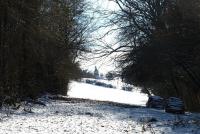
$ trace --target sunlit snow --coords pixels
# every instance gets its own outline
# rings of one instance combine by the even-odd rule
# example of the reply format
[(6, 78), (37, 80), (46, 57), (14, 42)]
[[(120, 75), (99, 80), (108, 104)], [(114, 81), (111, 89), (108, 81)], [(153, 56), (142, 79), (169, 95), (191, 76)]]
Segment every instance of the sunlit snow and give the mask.
[[(7, 117), (7, 112), (3, 109), (0, 110), (0, 134), (136, 134), (134, 133), (143, 134), (200, 134), (200, 114), (188, 113), (178, 116), (174, 114), (165, 113), (164, 110), (159, 110), (151, 109), (143, 107), (120, 105), (113, 105), (116, 103), (111, 103), (85, 100), (81, 99), (75, 99), (69, 98), (65, 101), (57, 100), (52, 100), (52, 95), (48, 95), (48, 94), (38, 99), (38, 100), (46, 104), (46, 106), (36, 105), (32, 105), (31, 109), (33, 109), (31, 113), (24, 111), (23, 105), (17, 110), (12, 110), (12, 114)], [(139, 92), (137, 88), (132, 92), (124, 91), (120, 89), (121, 83), (117, 83), (116, 88), (117, 89), (105, 88), (92, 85), (81, 82), (77, 82), (73, 81), (70, 85), (70, 89), (69, 96), (73, 97), (86, 98), (98, 100), (103, 100), (114, 101), (122, 103), (127, 103), (137, 105), (144, 105), (147, 98), (147, 96)], [(109, 83), (116, 84), (114, 81), (103, 81)], [(156, 121), (148, 121), (152, 119)]]
[[(71, 89), (68, 94), (71, 97), (81, 98), (97, 100), (107, 101), (111, 101), (120, 103), (124, 103), (138, 105), (145, 105), (148, 98), (146, 94), (140, 93), (136, 87), (132, 92), (128, 91), (124, 91), (120, 89), (120, 85), (119, 87), (118, 85), (116, 89), (110, 88), (106, 88), (93, 85), (84, 83), (78, 82), (73, 81), (70, 85), (70, 89)], [(121, 85), (120, 82), (119, 84)]]

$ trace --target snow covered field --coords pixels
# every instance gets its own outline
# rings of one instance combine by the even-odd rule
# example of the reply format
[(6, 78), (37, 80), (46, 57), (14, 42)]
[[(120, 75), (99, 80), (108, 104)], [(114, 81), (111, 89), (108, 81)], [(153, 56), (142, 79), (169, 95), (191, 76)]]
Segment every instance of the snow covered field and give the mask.
[[(84, 101), (73, 99), (69, 99), (68, 101), (52, 100), (47, 97), (44, 97), (39, 100), (44, 102), (47, 106), (34, 105), (32, 108), (33, 113), (28, 113), (23, 111), (23, 107), (17, 111), (13, 111), (13, 114), (6, 116), (5, 111), (1, 110), (0, 113), (0, 134), (137, 134), (135, 133), (142, 134), (200, 134), (200, 114), (194, 114), (188, 113), (185, 115), (178, 116), (176, 115), (166, 113), (161, 110), (150, 109), (142, 107), (129, 107), (121, 105), (122, 106), (113, 105), (109, 103), (105, 102), (100, 103), (96, 101)], [(76, 97), (74, 92), (78, 92), (78, 87), (81, 90), (98, 90), (95, 93), (103, 95), (100, 91), (104, 92), (105, 90), (109, 92), (117, 95), (119, 91), (115, 89), (111, 89), (107, 88), (105, 89), (91, 85), (86, 85), (82, 83), (77, 82), (73, 82), (71, 86), (71, 91), (70, 95)], [(82, 96), (76, 96), (79, 97), (83, 97), (90, 98), (83, 92), (79, 92)], [(143, 101), (142, 99), (138, 99), (141, 105)], [(138, 98), (140, 98), (138, 93), (136, 94)], [(109, 98), (104, 98), (101, 100), (106, 100)], [(125, 93), (121, 93), (128, 97)], [(128, 99), (125, 101), (125, 102), (129, 102)], [(137, 102), (135, 100), (134, 104)], [(129, 92), (130, 94), (134, 93)]]
[[(146, 94), (143, 94), (138, 91), (138, 89), (135, 89), (134, 92), (124, 91), (119, 88), (123, 85), (119, 82), (118, 83), (115, 81), (109, 83), (107, 80), (107, 84), (108, 83), (113, 85), (118, 88), (114, 89), (116, 88), (106, 88), (89, 84), (77, 82), (72, 82), (70, 85), (70, 90), (68, 94), (70, 97), (81, 98), (91, 99), (95, 100), (110, 101), (121, 103), (132, 104), (136, 105), (140, 105), (144, 106), (146, 103), (148, 98)], [(105, 83), (105, 80), (104, 81)]]

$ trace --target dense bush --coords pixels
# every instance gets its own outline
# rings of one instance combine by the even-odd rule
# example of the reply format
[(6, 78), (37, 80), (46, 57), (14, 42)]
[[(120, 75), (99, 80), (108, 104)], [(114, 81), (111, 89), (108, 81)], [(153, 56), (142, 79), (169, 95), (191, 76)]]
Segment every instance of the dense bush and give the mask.
[(96, 82), (96, 80), (88, 80), (88, 78), (85, 82), (88, 84), (95, 84)]
[(106, 84), (106, 83), (95, 80), (91, 80), (87, 79), (84, 81), (88, 84), (91, 84), (103, 87), (110, 88), (116, 88), (111, 84)]
[(66, 94), (68, 89), (67, 86), (70, 79), (76, 78), (80, 69), (78, 64), (76, 63), (76, 59), (79, 53), (85, 50), (84, 45), (83, 29), (80, 24), (80, 16), (83, 11), (84, 3), (83, 5), (83, 0), (78, 0), (74, 1), (70, 0), (65, 1), (47, 0), (35, 0), (31, 1), (25, 0), (19, 0), (15, 1), (11, 0), (1, 0), (0, 3), (0, 72), (0, 96), (10, 96), (14, 98), (18, 97), (22, 98), (28, 96), (33, 98), (44, 92), (48, 92), (56, 94)]

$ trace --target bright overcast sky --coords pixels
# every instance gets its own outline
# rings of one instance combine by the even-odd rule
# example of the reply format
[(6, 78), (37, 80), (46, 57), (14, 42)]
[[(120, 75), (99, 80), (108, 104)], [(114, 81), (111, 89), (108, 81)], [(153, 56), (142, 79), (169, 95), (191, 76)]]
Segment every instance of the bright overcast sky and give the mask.
[[(104, 74), (109, 71), (114, 70), (114, 66), (113, 62), (110, 61), (110, 58), (104, 58), (100, 60), (91, 60), (90, 62), (86, 61), (82, 62), (81, 68), (82, 67), (84, 69), (89, 69), (87, 70), (93, 71), (96, 65), (100, 72), (100, 73), (104, 73)], [(91, 3), (91, 6), (93, 10), (98, 10), (102, 11), (103, 10), (116, 11), (118, 9), (116, 4), (114, 2), (107, 0), (86, 0)], [(97, 30), (93, 33), (92, 32), (92, 37), (96, 38), (101, 37), (111, 28), (103, 28), (105, 29)], [(114, 34), (109, 34), (111, 35), (104, 36), (106, 37), (102, 39), (102, 41), (111, 44), (116, 42), (116, 40)], [(94, 19), (94, 23), (98, 24), (102, 24), (100, 23), (106, 18), (101, 18), (97, 13), (93, 14), (90, 10), (92, 17), (96, 18)], [(94, 42), (97, 43), (101, 43), (99, 42)]]

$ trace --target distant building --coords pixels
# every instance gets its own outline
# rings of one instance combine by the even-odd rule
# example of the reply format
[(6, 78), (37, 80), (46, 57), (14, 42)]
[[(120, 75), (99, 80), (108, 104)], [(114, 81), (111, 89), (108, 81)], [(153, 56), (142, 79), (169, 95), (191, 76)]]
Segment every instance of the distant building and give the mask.
[(95, 67), (94, 73), (95, 79), (99, 79), (100, 77), (99, 76), (99, 72), (96, 66)]

